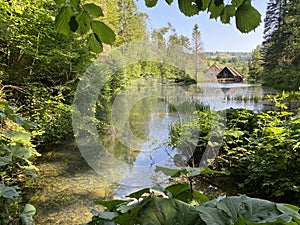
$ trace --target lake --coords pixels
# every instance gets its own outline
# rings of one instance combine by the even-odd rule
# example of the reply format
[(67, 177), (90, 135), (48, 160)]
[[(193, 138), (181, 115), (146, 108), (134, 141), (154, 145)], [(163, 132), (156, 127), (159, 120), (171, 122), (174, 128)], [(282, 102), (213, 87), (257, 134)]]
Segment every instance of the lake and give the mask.
[[(145, 187), (149, 187), (155, 183), (165, 185), (170, 182), (170, 178), (160, 173), (154, 172), (156, 166), (178, 166), (178, 161), (174, 160), (178, 151), (167, 145), (171, 124), (178, 122), (186, 122), (195, 119), (194, 106), (186, 106), (184, 102), (196, 102), (204, 104), (212, 110), (218, 111), (230, 108), (244, 108), (256, 111), (260, 111), (270, 107), (270, 103), (261, 100), (267, 95), (275, 93), (272, 89), (256, 85), (240, 83), (223, 84), (219, 83), (205, 83), (188, 86), (180, 86), (171, 84), (154, 86), (151, 81), (151, 85), (134, 85), (125, 89), (115, 100), (112, 110), (112, 119), (113, 129), (108, 130), (101, 138), (104, 147), (109, 154), (105, 157), (97, 159), (97, 163), (105, 166), (100, 169), (95, 164), (95, 158), (91, 159), (87, 157), (83, 149), (74, 140), (68, 141), (60, 145), (50, 146), (37, 163), (40, 170), (40, 176), (31, 180), (27, 185), (32, 195), (28, 197), (33, 205), (37, 207), (36, 224), (80, 224), (91, 219), (90, 209), (101, 209), (101, 207), (93, 205), (93, 201), (99, 199), (123, 198), (132, 191)], [(199, 188), (207, 189), (206, 192), (217, 191), (215, 187), (205, 184)]]

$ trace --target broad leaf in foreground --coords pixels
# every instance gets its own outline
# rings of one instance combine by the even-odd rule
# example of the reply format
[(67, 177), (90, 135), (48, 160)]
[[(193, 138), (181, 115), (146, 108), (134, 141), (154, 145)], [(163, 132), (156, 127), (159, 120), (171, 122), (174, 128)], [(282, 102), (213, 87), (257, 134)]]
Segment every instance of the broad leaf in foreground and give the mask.
[(261, 22), (261, 15), (253, 6), (252, 8), (251, 2), (250, 0), (246, 0), (242, 5), (238, 7), (235, 15), (236, 17), (236, 25), (237, 29), (241, 31), (243, 33), (248, 33), (256, 28)]

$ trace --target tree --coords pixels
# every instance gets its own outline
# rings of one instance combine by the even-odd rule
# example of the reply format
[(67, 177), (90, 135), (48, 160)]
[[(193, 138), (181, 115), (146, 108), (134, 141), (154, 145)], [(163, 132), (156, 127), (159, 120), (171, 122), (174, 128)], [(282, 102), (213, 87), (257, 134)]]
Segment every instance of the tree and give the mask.
[[(118, 20), (116, 21), (118, 30), (117, 31), (117, 36), (116, 41), (113, 46), (118, 46), (122, 44), (127, 43), (138, 40), (145, 39), (146, 39), (147, 35), (148, 35), (147, 31), (147, 27), (146, 20), (149, 16), (147, 14), (138, 12), (138, 10), (134, 0), (118, 0), (117, 3), (117, 12), (116, 12)], [(109, 16), (110, 14), (107, 13)]]
[(261, 46), (257, 46), (252, 52), (252, 56), (251, 60), (250, 60), (248, 65), (249, 71), (249, 79), (255, 82), (262, 78), (260, 76), (263, 70), (263, 62), (261, 52)]
[(199, 30), (199, 26), (196, 24), (195, 23), (192, 33), (192, 46), (193, 54), (195, 58), (194, 60), (195, 66), (195, 72), (194, 77), (195, 75), (195, 80), (198, 80), (198, 73), (200, 60), (202, 56), (203, 49), (203, 45), (201, 39), (201, 34)]
[(263, 79), (264, 84), (275, 86), (281, 88), (298, 89), (300, 85), (299, 73), (300, 67), (300, 40), (299, 36), (300, 20), (299, 12), (300, 2), (291, 0), (278, 0), (280, 1), (271, 0), (268, 4), (266, 17), (265, 21), (264, 40), (262, 47), (262, 53), (264, 62)]

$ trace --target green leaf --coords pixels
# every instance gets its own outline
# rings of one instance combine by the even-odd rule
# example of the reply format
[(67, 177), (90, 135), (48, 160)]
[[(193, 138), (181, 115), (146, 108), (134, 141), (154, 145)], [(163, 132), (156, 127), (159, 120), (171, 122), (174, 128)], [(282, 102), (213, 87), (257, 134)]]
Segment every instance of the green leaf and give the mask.
[(79, 6), (80, 0), (70, 0), (70, 5), (77, 9), (79, 9)]
[(63, 34), (67, 36), (71, 33), (71, 30), (69, 24), (70, 20), (73, 15), (72, 9), (70, 7), (64, 6), (66, 7), (62, 7), (55, 19), (55, 28), (58, 32)]
[[(287, 224), (292, 221), (293, 218), (291, 214), (285, 213), (280, 212), (277, 208), (275, 203), (266, 200), (260, 199), (251, 198), (244, 196), (231, 196), (233, 197), (228, 197), (219, 201), (216, 205), (217, 208), (222, 210), (233, 220), (234, 224)], [(252, 222), (248, 223), (247, 221)]]
[(174, 0), (165, 0), (169, 6), (170, 5), (171, 5), (173, 1)]
[(176, 198), (179, 194), (183, 192), (188, 191), (190, 192), (190, 186), (186, 184), (182, 184), (178, 183), (178, 184), (171, 185), (165, 188), (165, 190), (171, 193), (174, 198)]
[(171, 193), (173, 197), (184, 202), (188, 203), (192, 201), (193, 200), (197, 200), (201, 202), (206, 202), (210, 200), (203, 194), (195, 190), (193, 192), (193, 198), (192, 196), (190, 186), (186, 184), (173, 184), (175, 185), (168, 186), (165, 190)]
[(285, 214), (293, 215), (299, 219), (300, 221), (300, 214), (298, 213), (299, 209), (299, 207), (297, 206), (292, 205), (288, 204), (276, 204), (276, 208), (281, 212)]
[(0, 111), (0, 117), (4, 118), (5, 120), (7, 117), (5, 113), (4, 114), (1, 108)]
[(231, 2), (233, 6), (237, 8), (238, 7), (243, 4), (244, 0), (232, 0)]
[(1, 183), (0, 184), (0, 197), (2, 197), (6, 198), (11, 199), (15, 198), (19, 196), (19, 192), (17, 191), (15, 187), (10, 187), (5, 185)]
[(222, 0), (214, 0), (214, 3), (217, 7), (225, 3), (224, 2), (223, 0)]
[(18, 157), (22, 159), (29, 159), (32, 155), (31, 151), (28, 149), (24, 147), (14, 146), (11, 147), (11, 148), (13, 152), (14, 156)]
[(88, 48), (91, 52), (92, 51), (96, 53), (102, 52), (103, 51), (103, 47), (101, 41), (97, 39), (98, 37), (97, 38), (96, 34), (92, 33), (92, 35), (91, 33), (87, 39), (87, 42)]
[(59, 6), (63, 5), (65, 2), (65, 0), (55, 0), (55, 3)]
[(209, 7), (210, 3), (212, 0), (197, 0), (195, 1), (197, 6), (199, 9), (199, 10), (203, 11), (207, 9)]
[(193, 193), (194, 197), (193, 199), (198, 201), (198, 202), (200, 201), (202, 203), (208, 202), (209, 200), (209, 198), (205, 195), (201, 193), (198, 191), (194, 190)]
[(30, 143), (31, 135), (30, 133), (17, 131), (5, 131), (4, 134), (8, 136), (12, 141), (18, 142), (22, 142), (24, 144), (28, 144)]
[(195, 15), (199, 13), (199, 9), (196, 4), (195, 5), (193, 0), (178, 0), (178, 3), (180, 11), (185, 15), (189, 17)]
[(181, 167), (166, 167), (156, 166), (155, 171), (156, 172), (160, 171), (164, 173), (166, 175), (173, 177), (178, 177), (182, 174), (185, 174), (191, 177), (194, 176), (196, 176), (200, 174), (223, 174), (228, 175), (231, 173), (228, 171), (221, 171), (213, 170), (209, 168), (199, 168)]
[(16, 117), (12, 120), (26, 129), (29, 129), (37, 126), (37, 124), (33, 122), (28, 121), (24, 118), (19, 116)]
[(117, 216), (118, 216), (118, 213), (114, 212), (99, 212), (95, 210), (92, 210), (91, 213), (95, 216), (99, 218), (107, 220), (111, 220)]
[(101, 205), (105, 207), (110, 211), (115, 211), (116, 208), (121, 204), (126, 204), (132, 201), (126, 200), (115, 200), (105, 201), (101, 200), (97, 200), (93, 202), (95, 203), (93, 204)]
[(221, 225), (232, 224), (230, 223), (229, 222), (230, 218), (222, 211), (216, 208), (207, 207), (201, 206), (197, 206), (196, 208), (198, 211), (201, 218), (205, 223), (209, 225), (212, 224)]
[(241, 31), (243, 33), (248, 33), (258, 27), (261, 22), (261, 15), (253, 6), (252, 8), (251, 2), (250, 0), (246, 0), (241, 6), (239, 6), (236, 12), (236, 25), (237, 29)]
[(0, 157), (0, 167), (3, 166), (5, 166), (11, 163), (12, 159), (12, 154), (10, 154), (6, 156)]
[(277, 206), (280, 205), (282, 205), (293, 210), (297, 212), (299, 212), (300, 208), (299, 206), (288, 204), (277, 204)]
[(74, 16), (73, 15), (70, 19), (69, 25), (72, 32), (76, 32), (76, 30), (78, 29), (78, 25), (79, 27), (77, 20), (76, 22), (76, 17)]
[(91, 26), (90, 25), (90, 21), (89, 17), (86, 13), (85, 11), (81, 11), (80, 13), (76, 15), (76, 19), (78, 23), (78, 27), (77, 32), (80, 34), (85, 34), (90, 31)]
[(142, 195), (146, 193), (150, 193), (150, 188), (145, 188), (140, 190), (136, 192), (134, 192), (132, 193), (125, 197), (127, 197), (138, 199), (141, 198)]
[(221, 4), (217, 6), (215, 3), (215, 1), (211, 1), (210, 5), (209, 6), (209, 11), (211, 12), (210, 17), (211, 19), (215, 18), (215, 19), (219, 17), (223, 11), (224, 7), (224, 3), (221, 3)]
[(145, 0), (145, 5), (148, 7), (153, 7), (157, 4), (158, 0)]
[(30, 216), (34, 216), (36, 213), (36, 208), (32, 205), (27, 203), (24, 208), (22, 214), (24, 214)]
[(169, 225), (178, 224), (191, 225), (202, 224), (200, 219), (198, 213), (195, 208), (187, 204), (176, 199), (167, 199), (156, 197), (152, 197), (150, 202), (149, 202), (137, 212), (137, 215), (133, 221), (128, 221), (127, 225), (128, 224), (164, 224)]
[(225, 23), (230, 23), (230, 18), (234, 16), (236, 11), (235, 12), (235, 7), (232, 5), (226, 5), (221, 15), (221, 19), (222, 23), (227, 24)]
[(98, 21), (93, 21), (93, 23), (91, 25), (93, 31), (98, 37), (101, 41), (102, 42), (108, 44), (112, 44), (115, 40), (115, 35), (113, 31), (106, 25), (102, 22)]
[(84, 5), (83, 4), (83, 8), (87, 11), (89, 12), (90, 16), (95, 17), (105, 16), (104, 15), (102, 11), (101, 7), (98, 6), (92, 3), (88, 3)]
[(34, 206), (30, 204), (26, 204), (22, 213), (20, 216), (21, 219), (23, 223), (22, 224), (30, 225), (34, 224), (33, 217), (36, 213), (36, 210)]
[[(178, 177), (182, 174), (180, 173), (185, 171), (187, 170), (185, 168), (175, 167), (166, 167), (156, 166), (155, 171), (155, 172), (159, 172), (160, 171), (164, 173), (165, 175), (173, 177)], [(188, 172), (184, 173), (186, 174)]]

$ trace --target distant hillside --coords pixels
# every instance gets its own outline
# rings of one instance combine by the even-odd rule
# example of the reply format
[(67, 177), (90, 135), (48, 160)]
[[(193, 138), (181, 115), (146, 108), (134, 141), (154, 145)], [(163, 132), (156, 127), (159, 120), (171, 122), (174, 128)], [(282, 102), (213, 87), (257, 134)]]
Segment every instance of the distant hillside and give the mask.
[(205, 52), (203, 53), (207, 61), (209, 67), (210, 66), (214, 64), (214, 63), (218, 65), (228, 66), (232, 66), (234, 67), (240, 72), (246, 76), (248, 75), (248, 62), (250, 61), (252, 54), (251, 52)]

